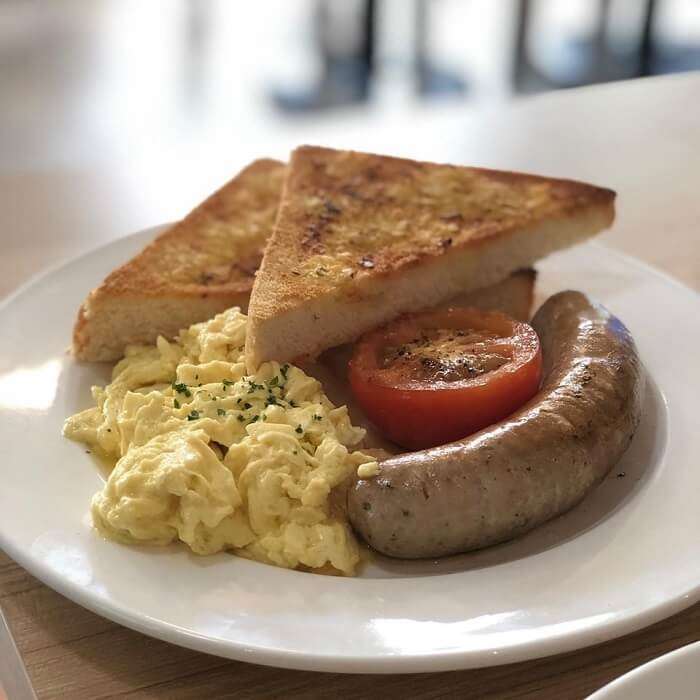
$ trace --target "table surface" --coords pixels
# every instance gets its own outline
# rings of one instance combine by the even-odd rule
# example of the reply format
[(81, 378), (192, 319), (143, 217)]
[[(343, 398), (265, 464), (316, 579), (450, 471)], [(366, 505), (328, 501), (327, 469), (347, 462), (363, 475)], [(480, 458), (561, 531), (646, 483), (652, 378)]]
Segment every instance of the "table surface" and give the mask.
[[(419, 110), (410, 124), (390, 115), (378, 125), (356, 118), (342, 129), (290, 134), (267, 144), (267, 154), (281, 157), (294, 142), (307, 141), (582, 179), (610, 186), (618, 191), (618, 216), (614, 227), (599, 238), (605, 244), (632, 254), (700, 291), (700, 182), (697, 155), (700, 150), (700, 74), (640, 80), (550, 94), (517, 102), (486, 114), (467, 113), (453, 106), (435, 112)], [(574, 653), (490, 669), (419, 675), (358, 676), (290, 671), (234, 662), (186, 650), (149, 638), (94, 615), (45, 587), (0, 551), (0, 601), (38, 697), (96, 698), (117, 695), (148, 698), (253, 697), (364, 697), (370, 694), (398, 694), (422, 698), (458, 695), (463, 698), (580, 698), (634, 667), (672, 649), (700, 639), (700, 604), (628, 637)], [(0, 172), (0, 228), (4, 252), (0, 259), (0, 296), (8, 293), (41, 269), (133, 230), (177, 218), (235, 170), (249, 154), (239, 149), (228, 160), (208, 150), (189, 168), (172, 168), (180, 154), (152, 154), (150, 160), (114, 162), (61, 171)]]

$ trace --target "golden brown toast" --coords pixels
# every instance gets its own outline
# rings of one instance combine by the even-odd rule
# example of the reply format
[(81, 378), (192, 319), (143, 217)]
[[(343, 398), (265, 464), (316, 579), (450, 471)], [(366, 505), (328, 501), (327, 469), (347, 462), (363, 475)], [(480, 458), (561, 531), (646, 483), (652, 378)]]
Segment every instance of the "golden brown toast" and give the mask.
[(516, 271), (500, 282), (469, 292), (463, 293), (442, 303), (439, 307), (443, 308), (452, 307), (474, 307), (484, 310), (496, 310), (501, 311), (520, 321), (529, 321), (532, 313), (532, 307), (537, 274), (535, 270), (530, 268)]
[(434, 307), (460, 294), (493, 284), (520, 268), (528, 267), (539, 258), (591, 236), (613, 223), (615, 192), (587, 184), (525, 174), (420, 162), (384, 156), (304, 146), (293, 152), (275, 227), (254, 285), (249, 308), (249, 325), (246, 353), (250, 370), (265, 360), (288, 360), (303, 355), (316, 355), (324, 349), (349, 342), (361, 334), (405, 312)]
[(246, 307), (264, 246), (271, 232), (278, 207), (285, 166), (278, 161), (263, 159), (252, 163), (183, 219), (160, 235), (137, 256), (110, 274), (101, 285), (92, 292), (80, 308), (74, 330), (73, 351), (78, 359), (94, 361), (105, 361), (120, 358), (127, 344), (150, 344), (160, 335), (173, 338), (181, 328), (209, 318), (231, 306)]

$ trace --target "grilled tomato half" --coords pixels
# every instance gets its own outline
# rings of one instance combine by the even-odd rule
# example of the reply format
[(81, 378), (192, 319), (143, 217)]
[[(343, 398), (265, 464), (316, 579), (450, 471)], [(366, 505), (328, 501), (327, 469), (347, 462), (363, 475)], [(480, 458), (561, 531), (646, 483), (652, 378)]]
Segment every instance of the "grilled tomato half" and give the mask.
[(531, 326), (499, 312), (486, 312), (471, 308), (451, 308), (403, 316), (390, 324), (364, 335), (357, 343), (349, 366), (349, 379), (353, 393), (371, 421), (392, 441), (411, 450), (421, 449), (447, 443), (466, 436), (508, 416), (535, 395), (539, 388), (542, 375), (542, 357), (538, 336)]

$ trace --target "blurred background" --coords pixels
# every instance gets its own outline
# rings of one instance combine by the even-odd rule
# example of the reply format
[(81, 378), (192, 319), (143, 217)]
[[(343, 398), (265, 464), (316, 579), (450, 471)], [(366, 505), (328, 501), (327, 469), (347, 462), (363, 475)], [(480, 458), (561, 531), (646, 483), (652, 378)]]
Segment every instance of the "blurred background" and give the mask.
[[(483, 131), (469, 135), (469, 115), (497, 113), (504, 103), (537, 93), (596, 83), (700, 68), (700, 0), (256, 0), (252, 2), (205, 0), (0, 0), (0, 173), (86, 171), (91, 168), (124, 175), (112, 188), (129, 187), (129, 207), (145, 206), (148, 217), (114, 220), (114, 227), (161, 221), (182, 213), (252, 158), (264, 155), (284, 158), (290, 147), (304, 141), (478, 164)], [(32, 180), (33, 192), (41, 192), (41, 180)], [(644, 114), (629, 114), (631, 120), (644, 118)]]
[(256, 150), (288, 133), (323, 131), (328, 123), (371, 116), (374, 121), (449, 100), (474, 110), (524, 94), (600, 82), (700, 68), (700, 2), (693, 0), (259, 0), (252, 2), (207, 0), (0, 0), (0, 166), (15, 168), (40, 163), (66, 164), (158, 149), (206, 139), (236, 150), (254, 141)]

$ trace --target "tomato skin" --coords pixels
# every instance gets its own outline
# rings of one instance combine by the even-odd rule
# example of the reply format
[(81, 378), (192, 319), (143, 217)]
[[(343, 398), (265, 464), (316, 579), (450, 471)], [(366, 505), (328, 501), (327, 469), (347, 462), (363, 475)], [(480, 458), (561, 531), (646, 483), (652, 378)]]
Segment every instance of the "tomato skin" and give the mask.
[(532, 347), (516, 355), (513, 361), (474, 380), (466, 380), (453, 383), (435, 382), (398, 381), (391, 385), (377, 378), (376, 368), (371, 367), (382, 344), (382, 330), (371, 333), (359, 340), (349, 367), (349, 379), (352, 391), (368, 417), (387, 438), (404, 447), (413, 450), (449, 443), (478, 431), (508, 416), (537, 393), (542, 375), (542, 358), (538, 340), (534, 330), (525, 324), (510, 321), (522, 332), (522, 327), (529, 329), (528, 340)]

